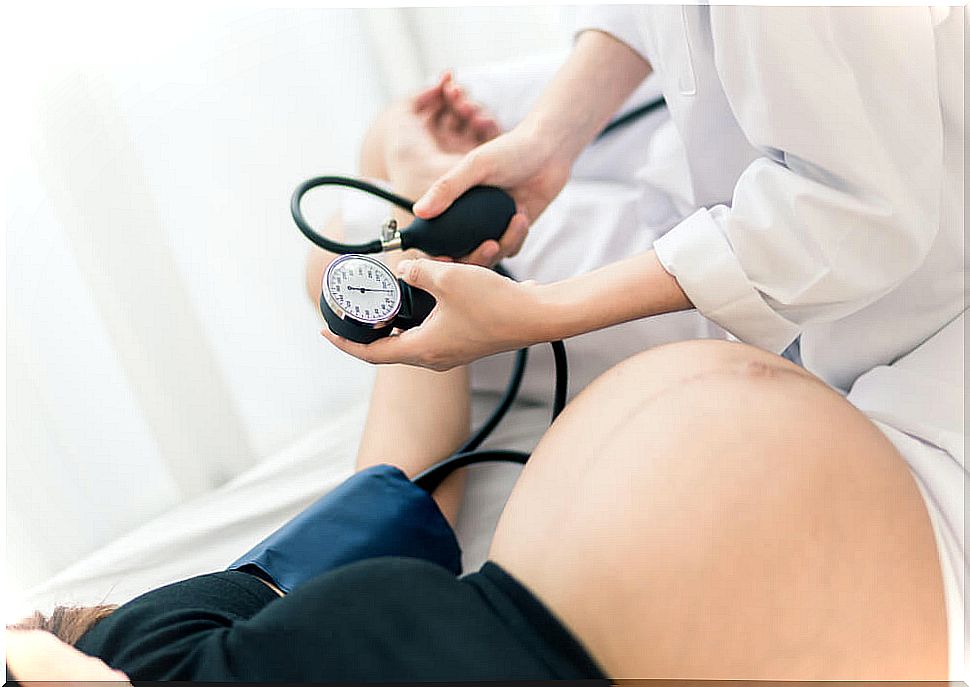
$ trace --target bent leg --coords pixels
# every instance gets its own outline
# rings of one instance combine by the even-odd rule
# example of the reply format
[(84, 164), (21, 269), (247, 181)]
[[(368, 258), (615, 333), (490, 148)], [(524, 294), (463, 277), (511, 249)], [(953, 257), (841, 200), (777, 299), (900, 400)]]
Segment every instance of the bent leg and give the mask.
[(719, 679), (943, 679), (946, 671), (946, 627), (940, 567), (928, 515), (913, 478), (892, 445), (868, 419), (816, 378), (781, 358), (741, 344), (699, 340), (657, 348), (622, 363), (598, 379), (570, 405), (545, 436), (526, 467), (500, 521), (489, 557), (524, 582), (566, 622), (612, 677)]

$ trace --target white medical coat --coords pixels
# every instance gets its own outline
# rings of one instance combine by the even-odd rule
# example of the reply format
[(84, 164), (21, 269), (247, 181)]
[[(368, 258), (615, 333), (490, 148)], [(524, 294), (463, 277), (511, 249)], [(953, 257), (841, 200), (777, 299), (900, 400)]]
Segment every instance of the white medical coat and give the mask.
[(654, 67), (688, 158), (690, 204), (698, 210), (653, 244), (658, 256), (700, 312), (743, 341), (780, 353), (798, 338), (803, 366), (844, 392), (861, 373), (905, 355), (965, 309), (963, 211), (963, 12), (962, 8), (650, 6), (595, 6), (581, 10), (580, 26), (609, 32), (641, 54)]

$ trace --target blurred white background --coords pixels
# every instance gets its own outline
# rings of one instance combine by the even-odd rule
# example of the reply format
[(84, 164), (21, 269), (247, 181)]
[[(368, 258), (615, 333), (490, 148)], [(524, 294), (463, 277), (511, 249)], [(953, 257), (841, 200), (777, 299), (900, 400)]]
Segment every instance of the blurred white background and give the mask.
[[(9, 599), (126, 531), (240, 473), (325, 422), (328, 416), (366, 400), (372, 371), (326, 345), (318, 335), (322, 323), (303, 291), (303, 262), (307, 246), (288, 217), (288, 195), (299, 180), (320, 173), (355, 173), (357, 148), (368, 123), (391, 98), (410, 91), (441, 70), (559, 51), (570, 44), (569, 13), (556, 7), (317, 9), (78, 3), (75, 7), (41, 5), (4, 11), (5, 152), (7, 305), (6, 595)], [(316, 209), (320, 219), (333, 197)]]

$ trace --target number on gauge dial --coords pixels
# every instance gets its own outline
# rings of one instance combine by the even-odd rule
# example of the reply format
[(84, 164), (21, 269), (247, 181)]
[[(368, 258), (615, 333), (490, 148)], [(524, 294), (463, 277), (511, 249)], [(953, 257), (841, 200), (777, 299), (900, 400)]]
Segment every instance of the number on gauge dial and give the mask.
[(329, 271), (327, 287), (334, 301), (348, 314), (357, 319), (370, 322), (379, 322), (393, 315), (398, 305), (398, 290), (393, 276), (384, 265), (364, 258), (355, 257), (341, 260)]

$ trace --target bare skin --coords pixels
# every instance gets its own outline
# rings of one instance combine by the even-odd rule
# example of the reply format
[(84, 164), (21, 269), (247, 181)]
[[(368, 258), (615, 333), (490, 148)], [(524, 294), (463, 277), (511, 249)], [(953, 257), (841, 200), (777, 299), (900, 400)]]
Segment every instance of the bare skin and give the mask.
[[(357, 469), (390, 462), (412, 476), (454, 452), (468, 436), (470, 429), (470, 406), (467, 368), (460, 367), (442, 373), (401, 365), (382, 367), (376, 375), (368, 415), (357, 456)], [(360, 154), (360, 173), (367, 177), (389, 181), (398, 193), (415, 198), (473, 147), (498, 134), (498, 126), (489, 113), (474, 103), (446, 72), (433, 87), (390, 107), (368, 131)], [(436, 501), (449, 521), (455, 523), (463, 489), (463, 476), (455, 473), (435, 493)], [(335, 255), (313, 248), (307, 262), (307, 293), (313, 303), (317, 304), (322, 274)], [(503, 237), (504, 247), (492, 240), (480, 246), (469, 259), (488, 262), (502, 250), (518, 250), (507, 242), (524, 240), (524, 232)], [(403, 259), (421, 257), (417, 251), (385, 255), (385, 260), (392, 269)], [(394, 216), (403, 227), (414, 218), (399, 209)], [(328, 235), (341, 236), (342, 228), (336, 218), (327, 229)]]
[(37, 630), (25, 631), (5, 630), (5, 637), (7, 666), (22, 686), (30, 687), (58, 682), (66, 687), (104, 682), (120, 682), (128, 684), (128, 677), (122, 672), (109, 667), (99, 659), (86, 655), (47, 632)]
[(578, 635), (611, 677), (648, 678), (811, 680), (836, 679), (946, 679), (947, 635), (940, 567), (928, 516), (914, 480), (893, 446), (866, 417), (812, 375), (779, 357), (744, 345), (715, 340), (668, 345), (636, 356), (608, 371), (573, 401), (542, 440), (516, 486), (499, 523), (489, 556), (528, 586)]

